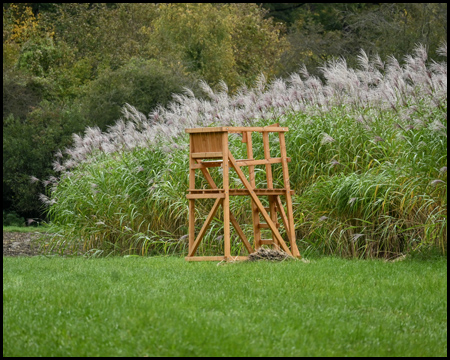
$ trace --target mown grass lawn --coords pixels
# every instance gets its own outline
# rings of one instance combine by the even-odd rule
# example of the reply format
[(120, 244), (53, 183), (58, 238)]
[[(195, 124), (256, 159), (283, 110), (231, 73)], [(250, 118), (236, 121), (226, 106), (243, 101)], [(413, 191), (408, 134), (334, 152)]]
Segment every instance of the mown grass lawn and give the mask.
[(22, 226), (3, 226), (3, 232), (18, 232), (22, 233), (27, 232), (53, 232), (55, 231), (47, 226), (39, 226), (35, 227), (31, 226), (26, 227)]
[(447, 257), (429, 260), (413, 259), (391, 263), (379, 260), (347, 260), (329, 257), (312, 259), (307, 263), (301, 261), (218, 264), (214, 262), (193, 263), (174, 257), (143, 258), (139, 257), (91, 259), (77, 258), (7, 258), (3, 257), (3, 356), (447, 356)]

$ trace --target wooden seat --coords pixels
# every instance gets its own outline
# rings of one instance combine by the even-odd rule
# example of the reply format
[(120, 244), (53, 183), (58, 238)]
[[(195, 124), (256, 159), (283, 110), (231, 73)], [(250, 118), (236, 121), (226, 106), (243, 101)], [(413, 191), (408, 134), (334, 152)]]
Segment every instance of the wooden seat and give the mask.
[[(284, 135), (288, 128), (274, 124), (266, 127), (221, 127), (185, 129), (190, 136), (190, 159), (189, 188), (186, 196), (189, 201), (189, 253), (185, 259), (189, 261), (210, 261), (243, 259), (247, 257), (233, 257), (230, 252), (230, 222), (234, 227), (238, 235), (249, 253), (253, 252), (263, 245), (270, 245), (283, 250), (294, 257), (301, 257), (296, 244), (291, 195), (294, 193), (290, 188), (288, 170), (288, 163), (291, 159), (286, 156), (285, 139)], [(195, 256), (196, 251), (220, 205), (224, 209), (224, 256)], [(254, 235), (253, 245), (250, 243), (231, 212), (229, 204), (230, 196), (250, 196), (252, 205), (252, 215)], [(216, 199), (213, 206), (197, 236), (195, 236), (195, 201), (201, 199)], [(229, 150), (228, 143), (228, 137), (229, 133), (242, 133), (242, 140), (247, 146), (247, 159), (236, 160)], [(252, 136), (253, 131), (262, 133), (264, 149), (264, 159), (253, 159)], [(269, 132), (278, 132), (281, 154), (280, 158), (270, 158), (269, 139)], [(256, 188), (254, 168), (257, 165), (266, 165), (267, 188)], [(284, 188), (273, 188), (272, 164), (281, 163), (283, 172)], [(223, 188), (218, 188), (207, 169), (212, 167), (221, 167), (223, 176)], [(245, 188), (234, 189), (229, 187), (229, 171), (230, 165), (235, 171)], [(195, 189), (195, 170), (200, 170), (211, 188), (205, 189)], [(286, 243), (278, 231), (281, 225), (278, 221), (278, 215), (280, 216), (288, 237), (290, 247)], [(261, 229), (269, 229), (272, 234), (272, 239), (261, 239)], [(258, 196), (268, 196), (269, 208), (264, 207)], [(247, 165), (249, 172), (248, 180), (240, 168)], [(285, 212), (280, 196), (285, 196), (286, 208)], [(260, 213), (263, 218), (266, 223), (260, 223)]]

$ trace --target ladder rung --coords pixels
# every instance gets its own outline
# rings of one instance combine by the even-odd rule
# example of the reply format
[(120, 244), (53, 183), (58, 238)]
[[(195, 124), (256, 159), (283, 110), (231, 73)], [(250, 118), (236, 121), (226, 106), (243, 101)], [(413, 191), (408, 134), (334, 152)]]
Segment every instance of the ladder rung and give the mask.
[[(268, 224), (266, 223), (259, 223), (258, 226), (259, 228), (268, 229), (270, 228)], [(276, 228), (279, 228), (280, 226), (280, 224), (279, 223), (275, 223)]]
[(271, 239), (261, 239), (260, 242), (261, 245), (273, 245), (275, 244), (273, 240)]

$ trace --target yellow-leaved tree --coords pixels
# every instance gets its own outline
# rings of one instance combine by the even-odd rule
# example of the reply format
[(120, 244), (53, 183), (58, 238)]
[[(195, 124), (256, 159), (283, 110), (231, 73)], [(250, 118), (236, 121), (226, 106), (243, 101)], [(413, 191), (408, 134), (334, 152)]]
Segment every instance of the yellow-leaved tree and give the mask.
[(281, 55), (288, 45), (285, 36), (285, 29), (282, 24), (277, 24), (271, 19), (265, 18), (266, 10), (254, 4), (245, 3), (233, 4), (221, 4), (201, 3), (193, 4), (174, 3), (170, 4), (159, 4), (158, 9), (159, 15), (156, 19), (147, 29), (149, 36), (149, 52), (156, 58), (174, 66), (182, 64), (188, 72), (195, 72), (205, 79), (212, 86), (217, 85), (222, 79), (232, 91), (244, 83), (250, 84), (261, 72), (269, 79), (275, 72), (275, 66)]

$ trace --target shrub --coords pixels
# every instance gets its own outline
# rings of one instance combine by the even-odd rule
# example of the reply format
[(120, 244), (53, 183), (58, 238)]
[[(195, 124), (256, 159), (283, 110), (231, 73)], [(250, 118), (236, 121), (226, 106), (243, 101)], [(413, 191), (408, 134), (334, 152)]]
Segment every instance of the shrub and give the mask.
[(19, 216), (16, 212), (7, 212), (3, 211), (3, 226), (15, 226), (20, 227), (25, 225), (25, 220), (24, 218)]
[[(72, 107), (65, 108), (62, 104), (51, 104), (47, 102), (43, 102), (27, 114), (23, 120), (11, 114), (4, 120), (3, 127), (3, 208), (16, 211), (27, 217), (44, 217), (43, 204), (38, 198), (38, 194), (44, 192), (45, 188), (50, 186), (57, 179), (52, 177), (51, 181), (45, 179), (56, 174), (52, 168), (58, 160), (53, 155), (55, 149), (67, 147), (70, 142), (73, 131), (81, 131), (86, 125), (76, 108)], [(30, 181), (32, 175), (41, 181)]]
[(18, 71), (3, 70), (3, 120), (11, 114), (15, 117), (24, 120), (29, 112), (40, 103), (46, 94), (48, 94), (50, 90), (49, 86), (42, 80), (23, 73)]
[(122, 107), (127, 103), (131, 103), (141, 112), (147, 114), (159, 105), (166, 106), (172, 98), (173, 93), (181, 93), (184, 87), (194, 88), (195, 92), (194, 78), (184, 73), (182, 69), (168, 68), (155, 60), (146, 60), (135, 58), (117, 70), (105, 69), (98, 77), (87, 85), (85, 92), (79, 101), (90, 124), (98, 126), (104, 130), (121, 117)]

